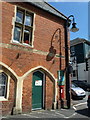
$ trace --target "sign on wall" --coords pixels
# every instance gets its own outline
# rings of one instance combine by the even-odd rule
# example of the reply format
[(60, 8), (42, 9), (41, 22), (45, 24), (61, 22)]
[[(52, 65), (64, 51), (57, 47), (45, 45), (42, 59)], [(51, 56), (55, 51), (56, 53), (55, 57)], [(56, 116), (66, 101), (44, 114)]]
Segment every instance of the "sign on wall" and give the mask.
[(36, 80), (35, 82), (35, 86), (42, 86), (42, 80)]

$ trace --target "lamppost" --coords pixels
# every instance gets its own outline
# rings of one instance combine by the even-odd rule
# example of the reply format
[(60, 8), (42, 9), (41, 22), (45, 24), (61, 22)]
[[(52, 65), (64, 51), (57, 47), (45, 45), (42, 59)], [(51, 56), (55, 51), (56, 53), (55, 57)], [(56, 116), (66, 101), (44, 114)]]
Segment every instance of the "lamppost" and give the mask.
[[(66, 94), (67, 106), (68, 110), (71, 106), (71, 98), (70, 85), (70, 81), (69, 70), (70, 72), (69, 65), (69, 57), (68, 44), (68, 34), (69, 28), (72, 22), (72, 29), (71, 27), (70, 31), (75, 32), (77, 32), (79, 30), (76, 26), (75, 20), (73, 15), (70, 15), (67, 19), (65, 25), (65, 54), (66, 68)], [(73, 18), (71, 22), (70, 17), (72, 17)]]

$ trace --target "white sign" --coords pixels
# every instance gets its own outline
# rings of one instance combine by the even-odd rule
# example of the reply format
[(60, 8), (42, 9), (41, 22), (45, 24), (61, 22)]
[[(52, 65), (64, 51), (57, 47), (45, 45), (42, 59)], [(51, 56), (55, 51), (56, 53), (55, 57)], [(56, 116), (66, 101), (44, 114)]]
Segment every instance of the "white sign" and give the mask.
[(42, 86), (42, 80), (36, 80), (35, 82), (35, 86)]

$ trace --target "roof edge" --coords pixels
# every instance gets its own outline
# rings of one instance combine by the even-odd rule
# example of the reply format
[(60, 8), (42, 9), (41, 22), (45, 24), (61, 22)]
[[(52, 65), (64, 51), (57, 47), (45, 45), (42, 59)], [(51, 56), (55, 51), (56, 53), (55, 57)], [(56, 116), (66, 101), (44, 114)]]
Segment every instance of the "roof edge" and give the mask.
[[(54, 7), (47, 2), (45, 1), (41, 1), (47, 4), (48, 5), (57, 12), (61, 15), (63, 16), (61, 18), (59, 15), (55, 14), (54, 13), (49, 11), (50, 10), (46, 10), (41, 7), (36, 5), (36, 4), (33, 3), (35, 2), (28, 2), (30, 1), (27, 2), (27, 0), (26, 0), (26, 4), (27, 3), (29, 3), (45, 11), (47, 11), (47, 12), (52, 14), (64, 20), (67, 20), (67, 17), (62, 13)], [(25, 0), (24, 0), (24, 1), (25, 1)]]
[(75, 38), (77, 39), (70, 40), (70, 46), (74, 46), (80, 44), (81, 43), (85, 43), (89, 45), (90, 45), (90, 41), (83, 38)]
[(59, 13), (67, 19), (69, 17), (66, 16), (54, 7), (50, 4), (48, 3), (49, 2), (43, 1), (47, 4)]

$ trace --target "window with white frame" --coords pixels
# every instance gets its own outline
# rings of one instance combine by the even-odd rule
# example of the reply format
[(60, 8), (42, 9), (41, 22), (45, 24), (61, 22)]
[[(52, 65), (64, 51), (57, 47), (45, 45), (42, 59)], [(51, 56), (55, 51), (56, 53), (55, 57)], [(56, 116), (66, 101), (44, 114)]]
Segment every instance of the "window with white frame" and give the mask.
[(14, 42), (25, 44), (30, 45), (32, 46), (32, 39), (33, 25), (33, 15), (34, 17), (33, 13), (31, 13), (23, 9), (17, 7), (16, 16), (15, 24), (14, 33), (14, 38), (13, 36)]
[(72, 57), (73, 56), (75, 55), (75, 47), (73, 45), (70, 49), (70, 53)]
[(0, 75), (0, 97), (2, 97), (6, 98), (7, 94), (7, 86), (8, 76), (3, 72), (1, 72)]

